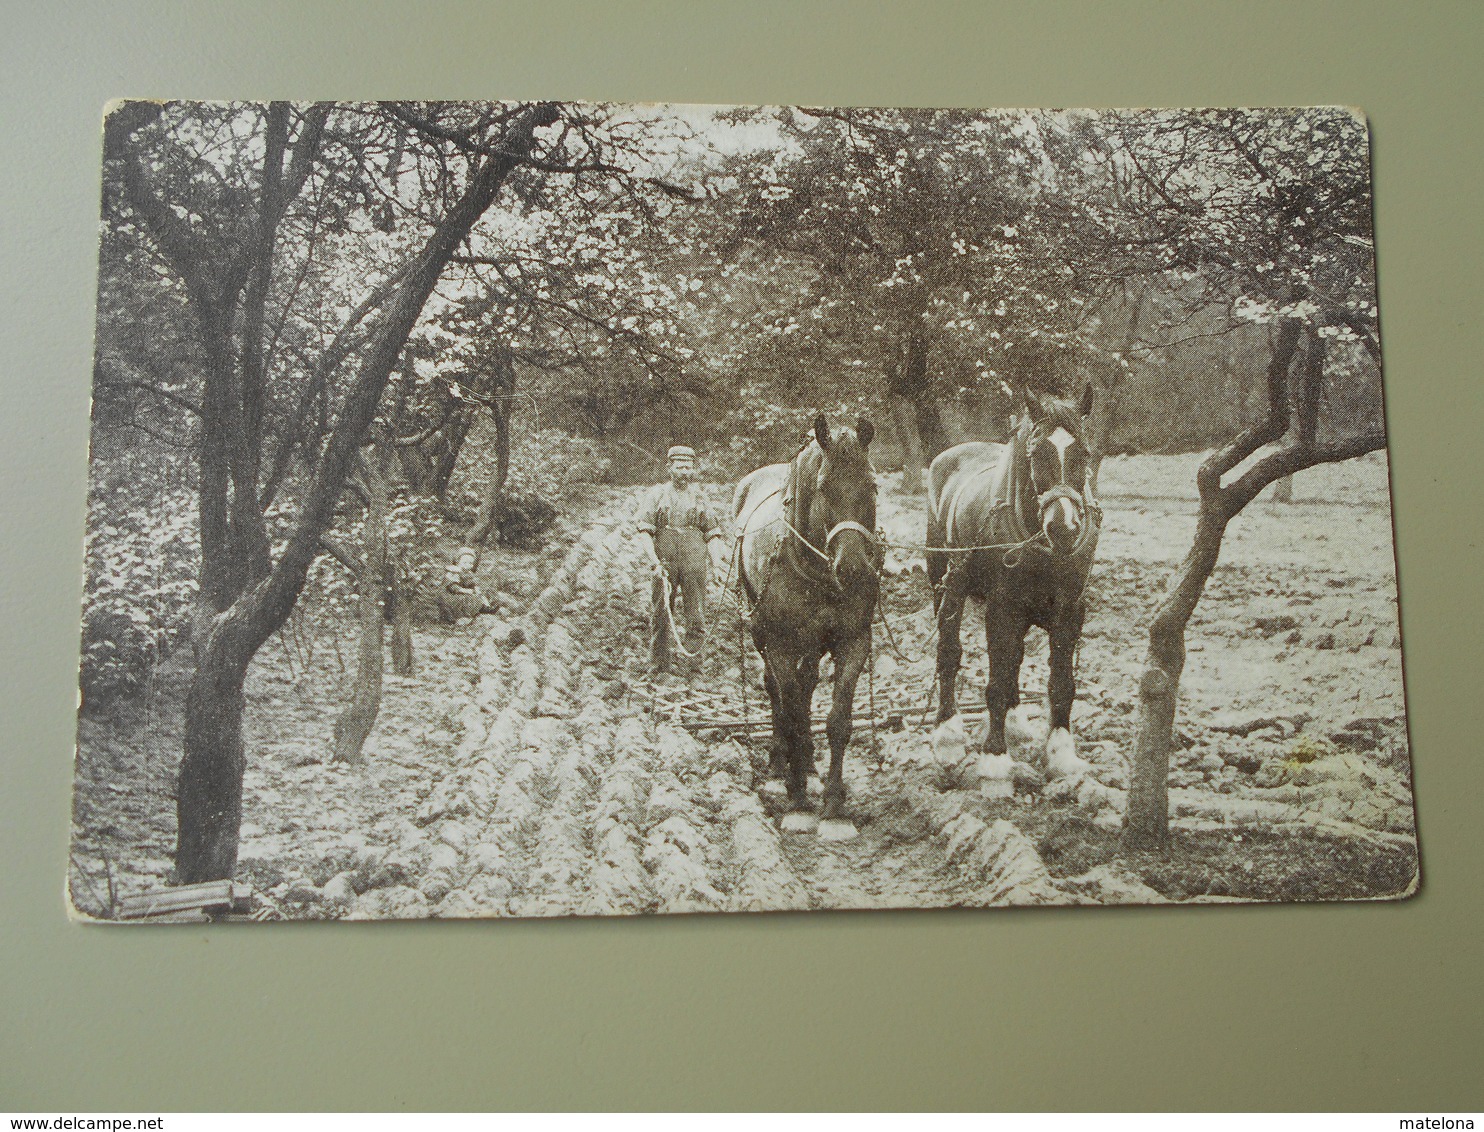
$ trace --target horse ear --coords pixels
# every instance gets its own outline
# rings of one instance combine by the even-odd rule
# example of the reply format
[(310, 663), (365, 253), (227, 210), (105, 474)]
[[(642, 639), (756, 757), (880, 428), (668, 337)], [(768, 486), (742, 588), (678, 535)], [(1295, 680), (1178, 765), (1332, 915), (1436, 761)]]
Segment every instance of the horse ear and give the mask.
[(874, 427), (870, 421), (864, 417), (860, 417), (857, 422), (857, 438), (862, 448), (868, 447), (874, 437), (875, 433)]
[(821, 449), (828, 450), (831, 444), (831, 438), (825, 415), (819, 412), (814, 421), (814, 435)]
[(1038, 422), (1046, 416), (1044, 406), (1037, 394), (1026, 386), (1021, 389), (1021, 400), (1027, 419), (1033, 423)]
[(1094, 402), (1094, 387), (1092, 383), (1088, 382), (1085, 387), (1080, 407), (1080, 416), (1084, 419), (1089, 416), (1092, 410)]

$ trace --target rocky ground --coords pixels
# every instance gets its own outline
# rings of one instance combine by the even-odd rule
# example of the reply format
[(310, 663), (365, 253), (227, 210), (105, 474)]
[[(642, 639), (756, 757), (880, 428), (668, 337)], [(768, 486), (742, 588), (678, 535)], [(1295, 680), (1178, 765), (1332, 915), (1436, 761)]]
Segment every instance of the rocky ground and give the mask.
[[(269, 646), (250, 676), (250, 752), (240, 867), (285, 917), (462, 917), (1016, 904), (1387, 898), (1411, 891), (1416, 868), (1385, 463), (1380, 456), (1300, 476), (1292, 505), (1257, 501), (1234, 524), (1191, 630), (1171, 791), (1174, 841), (1168, 853), (1120, 854), (1118, 844), (1145, 624), (1194, 530), (1193, 456), (1110, 459), (1102, 477), (1106, 517), (1081, 655), (1075, 726), (1090, 775), (1047, 784), (1037, 768), (1038, 708), (1029, 704), (1011, 779), (973, 751), (974, 724), (932, 730), (923, 720), (932, 678), (930, 595), (920, 567), (906, 552), (891, 555), (884, 599), (897, 648), (877, 639), (875, 691), (892, 730), (858, 727), (846, 769), (857, 839), (838, 843), (778, 829), (778, 797), (760, 780), (761, 746), (719, 731), (691, 735), (670, 720), (643, 674), (645, 586), (637, 549), (622, 523), (628, 496), (598, 492), (549, 555), (506, 560), (500, 582), (520, 607), (462, 628), (418, 630), (418, 674), (389, 680), (382, 714), (360, 767), (328, 763), (332, 710), (345, 680), (329, 648), (290, 669), (287, 646)], [(179, 675), (166, 673), (152, 701), (81, 723), (72, 874), (74, 902), (90, 915), (106, 911), (108, 895), (166, 882), (174, 830), (169, 784), (179, 749)], [(720, 609), (695, 688), (762, 707), (755, 660), (739, 649), (737, 613)], [(921, 542), (921, 501), (888, 489), (880, 516), (892, 540)], [(983, 696), (983, 643), (967, 616), (961, 706), (969, 712)], [(1045, 687), (1045, 641), (1033, 630), (1021, 686)]]

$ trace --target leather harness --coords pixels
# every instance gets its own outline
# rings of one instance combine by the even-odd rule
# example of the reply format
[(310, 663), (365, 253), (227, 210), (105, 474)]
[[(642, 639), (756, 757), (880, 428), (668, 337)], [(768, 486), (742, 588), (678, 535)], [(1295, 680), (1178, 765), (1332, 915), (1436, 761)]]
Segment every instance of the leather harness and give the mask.
[[(950, 551), (959, 537), (958, 524), (960, 508), (968, 488), (988, 475), (999, 480), (991, 487), (989, 539), (1006, 539), (1015, 550), (1034, 549), (1049, 553), (1051, 548), (1035, 542), (1040, 531), (1033, 531), (1026, 522), (1019, 503), (1029, 481), (1028, 430), (1023, 428), (1015, 433), (997, 461), (955, 476), (958, 482), (940, 503), (937, 517)], [(1076, 541), (1066, 555), (1073, 557), (1081, 553), (1096, 539), (1101, 523), (1101, 508), (1094, 499), (1089, 478), (1081, 493), (1066, 483), (1059, 483), (1042, 493), (1034, 495), (1038, 517), (1057, 499), (1067, 499), (1082, 510), (1084, 519)], [(996, 517), (1002, 515), (1007, 529), (1002, 533), (997, 527)], [(960, 549), (974, 549), (967, 545)]]

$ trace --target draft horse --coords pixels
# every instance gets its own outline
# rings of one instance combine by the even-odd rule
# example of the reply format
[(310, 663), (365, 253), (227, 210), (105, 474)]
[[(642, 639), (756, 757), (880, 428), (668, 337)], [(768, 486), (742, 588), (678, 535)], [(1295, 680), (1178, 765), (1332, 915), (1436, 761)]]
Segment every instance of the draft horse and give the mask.
[(962, 652), (960, 633), (964, 603), (968, 596), (983, 598), (989, 663), (984, 744), (990, 754), (1004, 754), (1006, 711), (1017, 706), (1025, 636), (1032, 625), (1042, 627), (1049, 636), (1049, 729), (1045, 749), (1047, 773), (1056, 778), (1087, 769), (1076, 753), (1070, 720), (1075, 691), (1074, 657), (1085, 615), (1084, 591), (1100, 531), (1101, 512), (1091, 492), (1089, 452), (1083, 426), (1092, 406), (1092, 387), (1088, 385), (1080, 404), (1023, 393), (1025, 413), (1007, 444), (972, 442), (951, 447), (934, 458), (929, 471), (928, 569), (938, 626), (937, 669), (940, 723), (957, 713), (956, 683)]
[[(770, 775), (785, 780), (789, 810), (782, 828), (797, 832), (816, 828), (821, 839), (847, 840), (858, 832), (845, 814), (844, 754), (851, 735), (855, 688), (870, 654), (871, 626), (879, 589), (880, 544), (876, 532), (876, 483), (867, 450), (875, 431), (868, 419), (860, 419), (853, 435), (846, 429), (832, 436), (823, 413), (815, 418), (812, 436), (789, 463), (771, 465), (752, 472), (738, 484), (733, 498), (738, 576), (749, 603), (752, 640), (764, 663), (764, 680), (771, 707)], [(806, 787), (815, 762), (810, 715), (822, 657), (828, 652), (834, 659), (833, 699), (826, 726), (831, 758), (817, 826)]]

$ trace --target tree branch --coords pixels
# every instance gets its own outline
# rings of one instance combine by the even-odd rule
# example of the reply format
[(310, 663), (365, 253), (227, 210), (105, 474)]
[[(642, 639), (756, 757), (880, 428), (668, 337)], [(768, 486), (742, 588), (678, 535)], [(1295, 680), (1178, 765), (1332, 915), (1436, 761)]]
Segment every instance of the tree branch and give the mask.
[(371, 312), (379, 307), (394, 293), (411, 266), (405, 265), (391, 275), (361, 301), (346, 319), (322, 354), (313, 372), (305, 382), (297, 402), (285, 437), (270, 465), (270, 471), (262, 492), (262, 506), (265, 511), (276, 496), (293, 455), (303, 443), (304, 431), (299, 422), (303, 421), (313, 400), (327, 385), (331, 377), (354, 348), (354, 332)]
[(1263, 446), (1277, 443), (1288, 429), (1288, 372), (1297, 349), (1301, 326), (1299, 320), (1291, 318), (1283, 320), (1267, 371), (1268, 403), (1266, 413), (1259, 421), (1245, 429), (1230, 442), (1207, 457), (1199, 467), (1196, 479), (1199, 493), (1203, 501), (1217, 499), (1222, 493), (1221, 478)]
[(289, 167), (284, 179), (283, 200), (287, 202), (296, 198), (307, 180), (319, 153), (325, 127), (332, 107), (331, 103), (316, 103), (305, 113), (299, 134), (293, 145)]
[(268, 578), (252, 591), (240, 623), (248, 657), (275, 628), (275, 612), (288, 610), (300, 591), (325, 529), (329, 526), (348, 474), (370, 426), (390, 374), (445, 265), (490, 205), (519, 159), (519, 151), (534, 145), (534, 131), (557, 120), (558, 108), (556, 103), (539, 103), (526, 107), (506, 128), (506, 153), (489, 158), (471, 172), (470, 182), (419, 253), (409, 262), (407, 274), (392, 306), (383, 317), (354, 382), (343, 398), (336, 422), (306, 495), (288, 543)]
[(132, 388), (154, 395), (199, 417), (202, 410), (198, 403), (183, 395), (172, 392), (137, 376), (138, 370), (126, 360), (111, 352), (104, 352), (99, 355), (98, 366), (101, 371), (116, 370), (121, 376), (111, 379), (104, 377), (99, 381), (100, 388)]
[(365, 564), (348, 549), (331, 536), (327, 534), (321, 534), (319, 541), (320, 548), (327, 552), (349, 571), (357, 581), (361, 579), (366, 569)]
[(385, 102), (380, 105), (394, 117), (413, 129), (426, 136), (449, 142), (466, 154), (475, 154), (479, 147), (468, 133), (463, 133), (450, 130), (409, 110), (404, 104), (393, 102)]
[(525, 157), (524, 164), (532, 168), (545, 172), (575, 175), (592, 172), (603, 173), (656, 188), (674, 198), (694, 202), (704, 200), (705, 195), (657, 177), (636, 175), (631, 171), (610, 163), (597, 161), (576, 164), (556, 162), (534, 157)]
[(178, 274), (195, 300), (207, 307), (213, 307), (217, 299), (196, 249), (190, 226), (162, 200), (130, 145), (134, 134), (145, 125), (158, 121), (163, 111), (161, 103), (131, 102), (114, 111), (104, 123), (104, 156), (118, 163), (126, 199), (154, 238), (158, 248)]
[(1296, 443), (1265, 456), (1224, 489), (1223, 496), (1233, 515), (1241, 510), (1265, 488), (1278, 480), (1310, 467), (1352, 459), (1384, 448), (1386, 444), (1385, 431), (1375, 430), (1340, 440), (1308, 444)]

